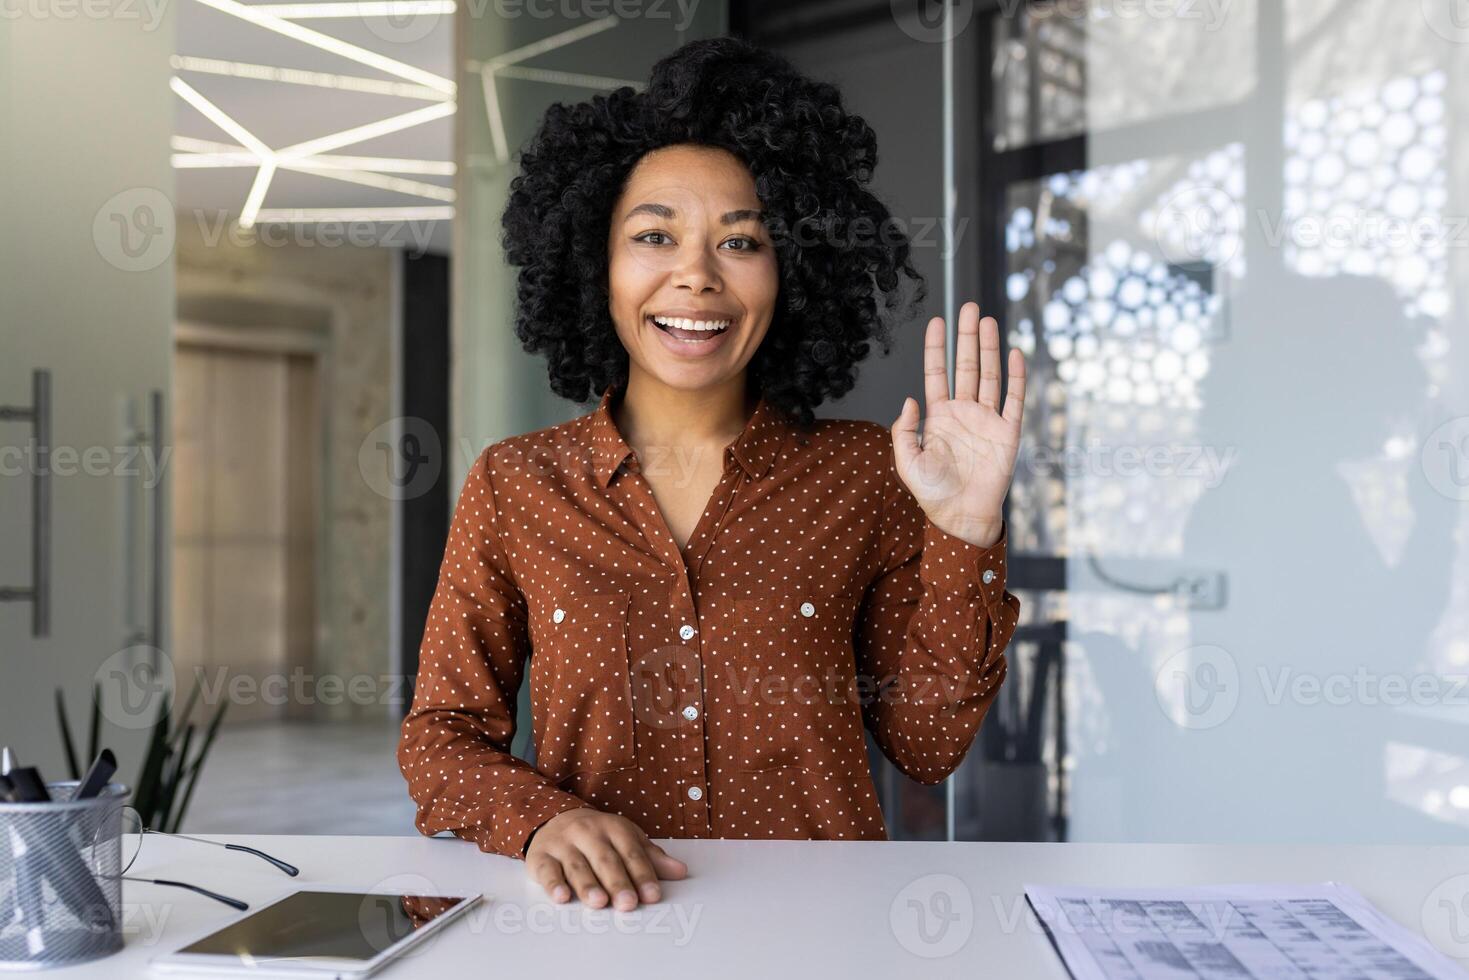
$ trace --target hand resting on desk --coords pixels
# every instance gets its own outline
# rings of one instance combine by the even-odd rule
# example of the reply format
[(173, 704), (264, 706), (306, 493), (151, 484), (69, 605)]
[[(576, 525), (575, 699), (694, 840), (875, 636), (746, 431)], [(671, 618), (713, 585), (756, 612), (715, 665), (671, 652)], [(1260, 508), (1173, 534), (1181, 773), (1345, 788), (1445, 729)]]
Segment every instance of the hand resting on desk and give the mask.
[(527, 870), (555, 902), (569, 901), (573, 890), (582, 902), (593, 908), (605, 907), (611, 895), (613, 906), (624, 911), (634, 909), (640, 902), (658, 902), (662, 896), (658, 878), (677, 880), (687, 876), (687, 864), (671, 856), (632, 821), (587, 806), (559, 813), (533, 832), (526, 854)]

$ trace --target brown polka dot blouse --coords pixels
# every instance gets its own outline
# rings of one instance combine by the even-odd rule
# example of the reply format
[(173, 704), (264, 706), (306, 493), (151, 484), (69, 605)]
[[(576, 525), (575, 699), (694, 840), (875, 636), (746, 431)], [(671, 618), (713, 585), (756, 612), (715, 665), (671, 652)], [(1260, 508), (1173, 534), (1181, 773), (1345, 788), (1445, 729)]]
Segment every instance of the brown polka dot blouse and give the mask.
[[(723, 474), (683, 552), (667, 527), (635, 454), (615, 427), (610, 387), (595, 410), (562, 424), (500, 441), (480, 453), (461, 490), (426, 627), (411, 710), (403, 721), (396, 759), (417, 805), (416, 827), (426, 835), (448, 830), (488, 851), (522, 858), (532, 831), (561, 811), (588, 805), (625, 816), (656, 838), (885, 839), (865, 748), (864, 727), (901, 772), (926, 784), (941, 781), (959, 765), (1007, 672), (1003, 653), (1018, 620), (1019, 600), (1006, 590), (1006, 529), (995, 546), (979, 548), (934, 527), (895, 472), (890, 430), (867, 420), (818, 420), (812, 428), (796, 427), (762, 400), (737, 440), (724, 449)], [(510, 755), (517, 695), (528, 665), (535, 766)]]

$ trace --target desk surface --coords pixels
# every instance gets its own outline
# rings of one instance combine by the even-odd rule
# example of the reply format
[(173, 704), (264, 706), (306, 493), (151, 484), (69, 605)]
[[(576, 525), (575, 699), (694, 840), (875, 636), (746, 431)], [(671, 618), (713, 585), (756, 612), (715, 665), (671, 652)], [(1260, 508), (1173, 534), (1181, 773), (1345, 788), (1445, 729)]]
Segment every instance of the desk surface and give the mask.
[[(480, 853), (471, 843), (451, 838), (388, 837), (210, 836), (215, 840), (249, 844), (301, 867), (294, 880), (249, 856), (184, 840), (149, 837), (132, 874), (176, 878), (250, 901), (253, 907), (293, 885), (329, 884), (389, 891), (396, 887), (480, 890), (493, 898), (427, 941), (424, 948), (378, 973), (387, 980), (425, 976), (567, 976), (807, 977), (928, 976), (1065, 979), (1066, 974), (1024, 906), (1024, 883), (1144, 885), (1338, 881), (1355, 887), (1388, 916), (1430, 938), (1469, 970), (1469, 847), (1160, 845), (758, 841), (659, 841), (691, 866), (688, 880), (664, 883), (664, 902), (627, 913), (551, 903), (515, 860)], [(179, 889), (125, 882), (125, 950), (100, 962), (44, 973), (49, 977), (150, 975), (146, 961), (237, 913), (221, 904)]]

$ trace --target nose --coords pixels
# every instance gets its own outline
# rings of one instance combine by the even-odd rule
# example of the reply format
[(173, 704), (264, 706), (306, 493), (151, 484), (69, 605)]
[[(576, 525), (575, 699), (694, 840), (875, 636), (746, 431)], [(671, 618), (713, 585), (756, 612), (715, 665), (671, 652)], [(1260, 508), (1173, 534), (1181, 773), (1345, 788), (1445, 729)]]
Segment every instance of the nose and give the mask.
[(671, 285), (688, 289), (697, 294), (706, 291), (718, 292), (723, 288), (714, 256), (710, 250), (701, 243), (689, 244), (680, 256), (680, 261), (671, 274)]

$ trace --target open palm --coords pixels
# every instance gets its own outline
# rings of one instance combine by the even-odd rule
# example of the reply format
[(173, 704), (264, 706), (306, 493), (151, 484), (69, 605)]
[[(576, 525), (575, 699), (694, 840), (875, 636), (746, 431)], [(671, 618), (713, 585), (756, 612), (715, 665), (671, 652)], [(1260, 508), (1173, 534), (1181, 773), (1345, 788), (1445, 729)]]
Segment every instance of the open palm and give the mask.
[(999, 324), (991, 316), (980, 319), (978, 305), (970, 301), (960, 309), (957, 339), (954, 392), (950, 397), (947, 373), (944, 318), (935, 316), (929, 321), (925, 338), (924, 364), (925, 418), (922, 441), (918, 435), (920, 417), (916, 400), (909, 397), (891, 428), (898, 474), (930, 520), (942, 530), (979, 546), (988, 546), (1000, 537), (1003, 501), (1013, 476), (1019, 445), (1025, 392), (1025, 364), (1023, 354), (1012, 348), (1009, 356), (1007, 393), (1001, 410)]

